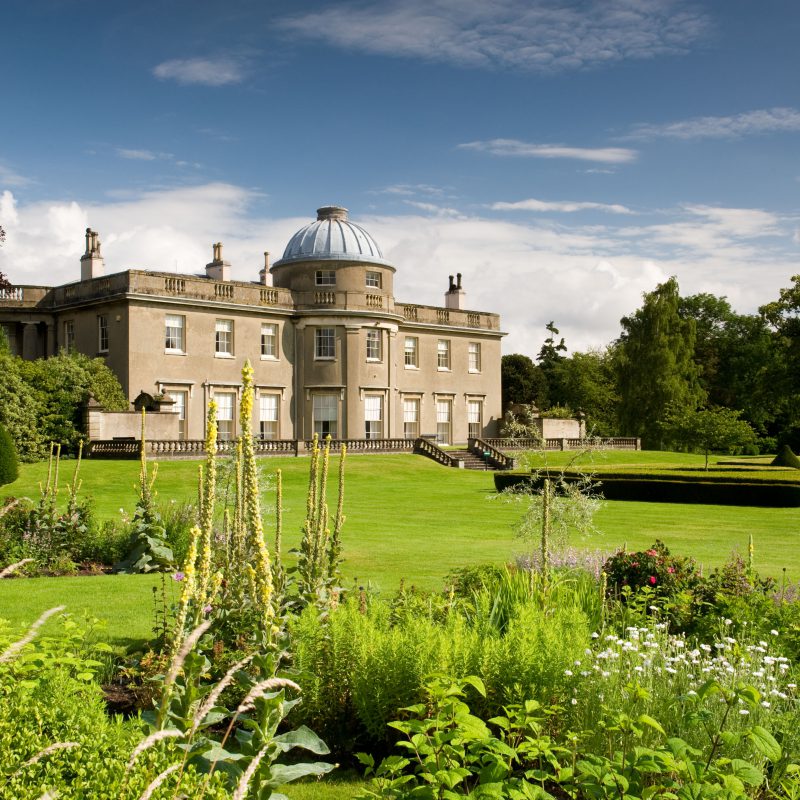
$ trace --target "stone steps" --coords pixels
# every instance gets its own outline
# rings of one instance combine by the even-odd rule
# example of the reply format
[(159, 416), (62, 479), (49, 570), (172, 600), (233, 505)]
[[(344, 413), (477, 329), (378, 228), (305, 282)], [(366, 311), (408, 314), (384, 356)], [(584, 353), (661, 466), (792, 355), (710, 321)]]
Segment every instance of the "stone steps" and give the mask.
[(464, 462), (464, 468), (476, 470), (492, 470), (491, 466), (487, 465), (483, 458), (477, 456), (469, 450), (463, 449), (458, 450), (448, 450), (447, 452), (451, 457), (456, 458)]

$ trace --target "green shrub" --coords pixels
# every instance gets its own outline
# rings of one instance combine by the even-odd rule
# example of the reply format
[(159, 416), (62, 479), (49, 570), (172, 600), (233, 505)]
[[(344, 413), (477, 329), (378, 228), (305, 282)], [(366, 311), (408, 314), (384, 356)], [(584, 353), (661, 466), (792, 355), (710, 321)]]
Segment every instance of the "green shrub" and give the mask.
[(18, 475), (18, 459), (15, 445), (13, 440), (8, 431), (0, 424), (0, 485), (11, 483), (17, 479)]
[(774, 460), (771, 462), (770, 466), (777, 466), (790, 467), (796, 469), (800, 469), (800, 459), (794, 453), (788, 445), (784, 444), (780, 449)]
[[(743, 473), (741, 478), (726, 475), (650, 473), (625, 473), (601, 472), (591, 477), (607, 500), (689, 503), (770, 507), (800, 507), (800, 485), (794, 480), (782, 480)], [(532, 475), (516, 473), (494, 473), (495, 489), (500, 492), (521, 484), (540, 489), (547, 474)], [(565, 473), (563, 479), (566, 483), (584, 481), (583, 476)]]
[(650, 549), (634, 552), (619, 551), (611, 556), (604, 564), (603, 570), (607, 577), (607, 592), (611, 597), (620, 596), (624, 588), (628, 587), (633, 591), (643, 588), (651, 588), (654, 595), (664, 598), (671, 598), (681, 591), (696, 586), (699, 578), (695, 562), (690, 558), (673, 556), (662, 541), (657, 540)]
[[(582, 654), (589, 640), (590, 629), (577, 601), (569, 602), (566, 588), (559, 600), (549, 604), (527, 591), (523, 597), (506, 596), (499, 601), (489, 589), (460, 603), (432, 596), (421, 600), (411, 592), (399, 601), (388, 602), (373, 598), (365, 605), (355, 596), (330, 613), (327, 620), (311, 607), (290, 623), (291, 648), (304, 690), (303, 702), (296, 711), (298, 719), (319, 732), (340, 753), (359, 746), (387, 746), (393, 735), (387, 724), (403, 707), (423, 700), (425, 682), (432, 673), (445, 673), (455, 679), (469, 675), (480, 675), (487, 687), (487, 696), (478, 709), (487, 718), (501, 709), (503, 704), (526, 697), (549, 700), (565, 696), (565, 673)], [(521, 574), (521, 586), (528, 583), (527, 576)]]

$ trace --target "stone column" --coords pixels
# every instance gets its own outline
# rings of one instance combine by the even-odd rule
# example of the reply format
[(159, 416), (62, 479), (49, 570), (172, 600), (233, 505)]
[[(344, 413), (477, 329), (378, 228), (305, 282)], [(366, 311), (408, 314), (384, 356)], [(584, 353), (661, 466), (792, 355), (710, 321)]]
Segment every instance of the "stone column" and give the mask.
[(392, 438), (398, 437), (397, 430), (396, 408), (399, 397), (397, 391), (397, 373), (398, 367), (396, 356), (398, 332), (395, 328), (387, 331), (387, 350), (386, 354), (387, 372), (387, 384), (388, 388), (386, 400), (386, 408), (384, 414), (386, 422), (385, 437)]
[(23, 359), (28, 360), (35, 360), (39, 355), (39, 337), (36, 322), (24, 321), (21, 354)]
[(46, 325), (46, 355), (48, 356), (57, 355), (56, 326), (54, 322), (48, 322)]
[(345, 411), (346, 423), (345, 430), (340, 433), (341, 438), (363, 438), (364, 434), (362, 418), (359, 387), (360, 345), (360, 335), (361, 327), (357, 325), (348, 325), (344, 327), (346, 332), (345, 351), (345, 382), (346, 386)]

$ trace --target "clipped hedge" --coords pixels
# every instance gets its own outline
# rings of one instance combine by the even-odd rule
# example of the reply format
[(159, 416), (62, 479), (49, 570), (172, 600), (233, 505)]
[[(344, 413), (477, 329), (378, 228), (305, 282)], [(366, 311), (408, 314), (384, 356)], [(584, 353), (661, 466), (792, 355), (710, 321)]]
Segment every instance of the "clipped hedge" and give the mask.
[[(800, 507), (800, 484), (795, 483), (739, 480), (733, 480), (720, 476), (667, 476), (663, 474), (635, 474), (604, 473), (593, 476), (593, 483), (605, 499), (611, 500), (772, 507)], [(541, 488), (545, 475), (534, 475), (515, 473), (494, 473), (495, 487), (498, 492), (524, 483), (535, 489)], [(578, 479), (577, 475), (565, 473), (566, 481), (574, 481)]]
[(18, 458), (16, 448), (13, 440), (10, 434), (5, 427), (0, 425), (0, 485), (3, 485), (14, 482), (18, 476)]

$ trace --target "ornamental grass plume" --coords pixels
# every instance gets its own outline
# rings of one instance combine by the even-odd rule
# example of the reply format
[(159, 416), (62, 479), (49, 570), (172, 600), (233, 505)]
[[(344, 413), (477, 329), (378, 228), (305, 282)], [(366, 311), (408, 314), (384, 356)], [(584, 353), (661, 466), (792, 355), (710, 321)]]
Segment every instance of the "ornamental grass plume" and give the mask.
[(182, 766), (180, 763), (176, 763), (165, 769), (151, 782), (139, 798), (139, 800), (150, 800), (154, 793), (168, 777)]
[(52, 744), (40, 751), (35, 755), (23, 763), (17, 771), (12, 776), (12, 778), (18, 776), (23, 769), (36, 763), (45, 757), (55, 752), (66, 749), (70, 749), (81, 746), (78, 742), (66, 741), (68, 742), (57, 742)]
[(208, 714), (214, 707), (225, 689), (231, 684), (236, 673), (247, 666), (253, 658), (255, 654), (250, 654), (233, 665), (217, 683), (207, 697), (199, 707), (192, 720), (192, 726), (189, 733), (190, 737), (197, 730), (199, 726)]
[(161, 690), (162, 694), (156, 722), (156, 728), (161, 728), (166, 717), (167, 711), (172, 694), (172, 688), (179, 673), (188, 655), (211, 626), (211, 620), (206, 620), (197, 627), (185, 638), (180, 649), (172, 657), (169, 670), (163, 682)]
[(5, 578), (13, 574), (18, 569), (26, 564), (35, 561), (31, 558), (26, 558), (8, 566), (1, 571), (0, 572), (0, 579)]
[(154, 732), (140, 742), (133, 751), (126, 766), (126, 773), (130, 771), (139, 755), (160, 741), (170, 738), (182, 738), (187, 734), (177, 729), (162, 729)]
[(44, 612), (31, 626), (24, 637), (16, 642), (12, 643), (0, 656), (0, 663), (6, 663), (12, 659), (29, 643), (38, 635), (39, 630), (49, 618), (55, 614), (65, 610), (65, 606), (61, 605), (50, 609)]
[(270, 742), (263, 746), (252, 760), (242, 775), (231, 800), (244, 800), (247, 794), (250, 782), (254, 774), (265, 754), (266, 754), (272, 743)]

